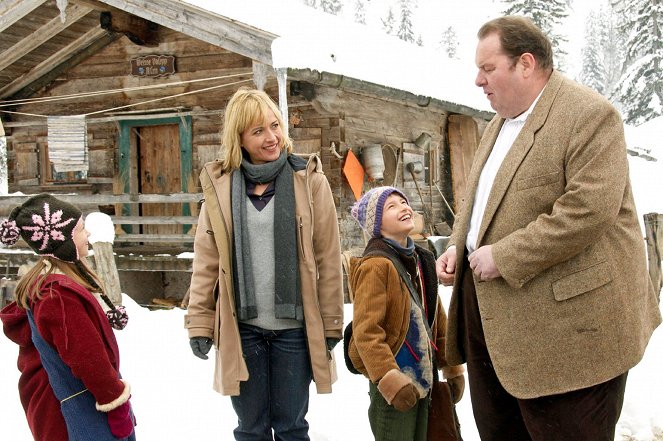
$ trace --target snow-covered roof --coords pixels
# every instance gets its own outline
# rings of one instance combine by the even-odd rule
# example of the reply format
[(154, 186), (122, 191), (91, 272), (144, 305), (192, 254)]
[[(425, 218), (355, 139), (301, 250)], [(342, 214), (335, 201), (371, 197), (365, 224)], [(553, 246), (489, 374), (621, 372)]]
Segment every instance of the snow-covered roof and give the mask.
[(187, 3), (278, 36), (272, 44), (273, 68), (309, 69), (341, 75), (472, 108), (481, 111), (493, 112), (480, 88), (474, 85), (476, 70), (472, 62), (450, 59), (444, 53), (405, 42), (376, 29), (311, 8), (293, 0), (282, 0), (278, 2), (267, 2), (259, 0), (244, 0), (236, 2), (211, 0), (182, 0)]

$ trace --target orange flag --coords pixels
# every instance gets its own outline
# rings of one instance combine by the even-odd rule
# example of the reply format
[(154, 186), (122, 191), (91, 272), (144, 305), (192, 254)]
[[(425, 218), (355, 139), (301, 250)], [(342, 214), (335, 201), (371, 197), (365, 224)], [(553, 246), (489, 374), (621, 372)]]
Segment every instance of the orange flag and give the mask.
[(357, 158), (351, 150), (348, 150), (344, 166), (343, 167), (343, 172), (352, 190), (356, 200), (360, 199), (363, 187), (364, 176), (365, 172), (363, 167)]

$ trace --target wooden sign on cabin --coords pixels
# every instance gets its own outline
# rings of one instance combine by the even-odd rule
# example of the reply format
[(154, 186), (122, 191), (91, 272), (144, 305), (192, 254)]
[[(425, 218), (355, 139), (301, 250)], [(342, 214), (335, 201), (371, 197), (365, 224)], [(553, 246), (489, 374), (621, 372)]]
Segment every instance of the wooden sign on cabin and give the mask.
[(164, 77), (175, 73), (175, 57), (170, 55), (149, 55), (130, 59), (131, 69), (131, 75), (139, 77)]

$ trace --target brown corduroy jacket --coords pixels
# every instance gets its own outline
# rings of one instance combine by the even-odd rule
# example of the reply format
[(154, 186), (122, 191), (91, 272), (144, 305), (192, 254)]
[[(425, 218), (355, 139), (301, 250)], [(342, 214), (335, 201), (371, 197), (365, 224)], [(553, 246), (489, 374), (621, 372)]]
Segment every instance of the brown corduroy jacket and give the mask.
[[(653, 330), (661, 323), (660, 312), (646, 266), (645, 246), (631, 189), (622, 120), (616, 109), (605, 98), (553, 71), (551, 78), (497, 173), (480, 228), (477, 246), (492, 245), (492, 254), (502, 277), (488, 282), (474, 281), (488, 349), (498, 378), (509, 393), (523, 399), (568, 392), (605, 382), (627, 371), (640, 361)], [(447, 359), (454, 364), (462, 363), (458, 326), (460, 270), (467, 255), (466, 240), (473, 203), (481, 171), (491, 151), (504, 120), (497, 115), (486, 128), (469, 175), (465, 199), (449, 243), (456, 246), (458, 265), (450, 308), (447, 339)]]
[[(387, 257), (377, 256), (366, 256), (360, 259), (356, 258), (351, 260), (349, 280), (354, 294), (353, 307), (353, 335), (351, 339), (348, 354), (355, 368), (376, 384), (390, 369), (399, 369), (394, 356), (403, 345), (409, 325), (411, 302), (408, 287), (402, 280), (396, 268)], [(433, 340), (437, 349), (435, 353), (437, 367), (443, 370), (444, 378), (453, 378), (465, 372), (462, 366), (449, 366), (444, 355), (446, 324), (446, 315), (437, 292), (436, 275), (431, 274), (434, 281), (433, 286), (429, 285), (426, 296), (430, 318), (429, 322)], [(431, 253), (418, 247), (419, 254), (428, 253), (431, 257), (427, 260), (421, 259), (424, 272), (434, 273), (434, 259)]]

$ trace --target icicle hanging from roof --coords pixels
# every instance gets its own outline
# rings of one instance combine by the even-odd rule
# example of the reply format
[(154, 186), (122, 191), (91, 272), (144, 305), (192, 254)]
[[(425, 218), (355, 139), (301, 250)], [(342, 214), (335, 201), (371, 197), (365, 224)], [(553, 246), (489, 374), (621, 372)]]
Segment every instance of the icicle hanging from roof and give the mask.
[(277, 68), (276, 71), (279, 94), (279, 107), (281, 111), (284, 122), (283, 130), (285, 135), (288, 136), (289, 116), (288, 112), (287, 93), (287, 68)]
[(273, 71), (272, 67), (268, 65), (257, 61), (253, 61), (252, 65), (253, 75), (253, 79), (256, 89), (260, 90), (264, 90), (267, 79), (268, 74)]
[(57, 5), (60, 11), (60, 18), (62, 23), (65, 23), (66, 19), (66, 9), (68, 5), (68, 0), (57, 0)]
[(52, 116), (47, 118), (48, 132), (48, 151), (49, 159), (52, 163), (56, 172), (77, 171), (88, 171), (87, 144), (87, 133), (86, 120), (85, 116)]

